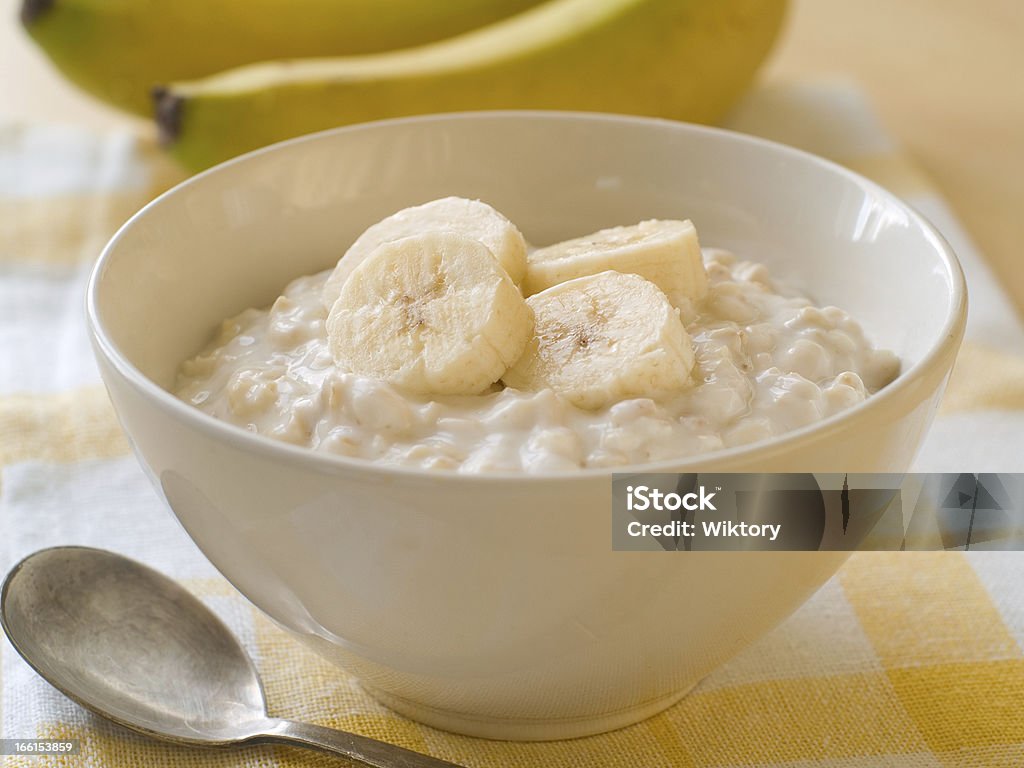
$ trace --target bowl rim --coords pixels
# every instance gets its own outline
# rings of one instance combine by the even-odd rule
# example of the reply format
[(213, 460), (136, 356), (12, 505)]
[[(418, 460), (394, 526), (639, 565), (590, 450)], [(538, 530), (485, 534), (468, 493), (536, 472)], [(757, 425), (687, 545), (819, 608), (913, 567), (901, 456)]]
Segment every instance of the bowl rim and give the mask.
[[(660, 118), (593, 112), (549, 110), (486, 110), (482, 111), (440, 113), (387, 119), (331, 128), (271, 144), (227, 160), (190, 177), (158, 195), (124, 222), (103, 248), (94, 265), (87, 286), (85, 304), (87, 324), (94, 349), (138, 394), (168, 415), (207, 436), (285, 463), (328, 474), (359, 472), (382, 477), (489, 484), (512, 481), (538, 484), (611, 477), (617, 473), (629, 474), (694, 471), (696, 465), (708, 465), (718, 461), (770, 457), (807, 438), (818, 439), (840, 431), (867, 412), (881, 410), (913, 385), (933, 374), (948, 351), (958, 345), (963, 336), (967, 313), (967, 289), (962, 267), (947, 239), (915, 208), (880, 185), (831, 160), (785, 144), (732, 130)], [(330, 453), (279, 441), (219, 419), (181, 400), (141, 372), (116, 345), (103, 326), (97, 295), (108, 263), (125, 235), (156, 206), (225, 169), (303, 143), (329, 140), (334, 136), (378, 130), (383, 127), (462, 121), (491, 120), (495, 118), (606, 123), (655, 127), (699, 135), (708, 135), (773, 152), (842, 177), (857, 187), (901, 209), (919, 227), (936, 251), (950, 288), (947, 314), (937, 340), (913, 366), (900, 372), (892, 383), (863, 401), (832, 416), (766, 440), (725, 449), (664, 460), (616, 466), (542, 472), (512, 471), (465, 473), (449, 469), (428, 469)]]

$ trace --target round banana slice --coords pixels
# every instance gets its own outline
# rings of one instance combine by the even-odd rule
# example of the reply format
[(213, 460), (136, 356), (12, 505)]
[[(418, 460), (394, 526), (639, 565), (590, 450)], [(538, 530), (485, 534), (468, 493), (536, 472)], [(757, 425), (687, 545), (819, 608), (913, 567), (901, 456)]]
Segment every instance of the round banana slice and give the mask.
[(526, 269), (526, 242), (516, 226), (495, 209), (483, 202), (456, 197), (447, 197), (417, 206), (404, 209), (369, 227), (352, 245), (340, 260), (322, 289), (322, 299), (325, 306), (331, 308), (339, 295), (342, 286), (357, 266), (369, 256), (376, 248), (384, 243), (429, 232), (450, 231), (478, 240), (489, 249), (517, 286), (522, 282)]
[(528, 255), (526, 277), (523, 283), (524, 294), (529, 296), (568, 280), (609, 270), (640, 275), (658, 286), (675, 306), (681, 306), (685, 302), (702, 298), (706, 294), (708, 283), (696, 230), (691, 221), (665, 220), (647, 220), (635, 225), (612, 228), (536, 250)]
[(581, 408), (596, 409), (630, 397), (657, 397), (686, 387), (695, 360), (691, 342), (675, 309), (656, 285), (636, 275), (609, 271), (564, 282), (526, 299), (535, 317), (535, 333), (522, 356), (504, 375), (503, 380), (507, 386), (532, 391), (550, 388)]
[(475, 239), (449, 232), (424, 234), (380, 245), (352, 272), (331, 309), (327, 321), (328, 346), (339, 368), (393, 383), (417, 394), (478, 394), (497, 381), (522, 352), (533, 332), (533, 315), (520, 292), (487, 247)]

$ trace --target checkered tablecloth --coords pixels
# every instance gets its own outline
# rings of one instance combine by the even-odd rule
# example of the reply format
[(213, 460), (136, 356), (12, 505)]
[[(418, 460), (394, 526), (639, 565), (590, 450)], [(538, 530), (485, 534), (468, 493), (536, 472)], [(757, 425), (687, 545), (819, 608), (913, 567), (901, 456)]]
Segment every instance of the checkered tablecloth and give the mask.
[[(84, 327), (82, 303), (88, 272), (104, 241), (129, 214), (180, 177), (148, 140), (129, 134), (91, 135), (73, 128), (0, 122), (0, 572), (39, 547), (75, 543), (108, 548), (135, 557), (179, 579), (211, 605), (245, 641), (264, 677), (272, 714), (346, 728), (472, 766), (626, 766), (840, 768), (975, 766), (1024, 766), (1024, 553), (867, 553), (854, 555), (842, 571), (785, 623), (707, 678), (684, 701), (651, 720), (616, 732), (580, 740), (542, 744), (488, 742), (452, 735), (405, 720), (373, 701), (346, 675), (328, 665), (264, 619), (217, 574), (165, 510), (129, 452), (95, 370)], [(949, 238), (965, 264), (972, 301), (967, 340), (940, 416), (918, 461), (919, 470), (1016, 472), (1024, 468), (1024, 333), (1006, 299), (935, 189), (888, 140), (855, 90), (837, 83), (780, 87), (755, 92), (734, 115), (732, 126), (824, 154), (880, 181), (921, 209)], [(180, 749), (144, 740), (88, 716), (38, 679), (5, 641), (0, 641), (0, 738), (81, 738), (82, 754), (57, 758), (0, 757), (2, 766), (306, 766), (339, 764), (327, 757), (272, 747), (221, 752)]]

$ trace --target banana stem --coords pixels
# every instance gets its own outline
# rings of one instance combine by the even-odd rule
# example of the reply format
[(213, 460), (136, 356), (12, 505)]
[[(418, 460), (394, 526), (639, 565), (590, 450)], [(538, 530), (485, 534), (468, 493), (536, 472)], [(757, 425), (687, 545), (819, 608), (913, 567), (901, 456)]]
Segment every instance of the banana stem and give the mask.
[(27, 27), (31, 25), (38, 18), (49, 10), (54, 4), (54, 0), (23, 0), (20, 10), (20, 19), (22, 24)]
[(153, 101), (155, 118), (158, 129), (158, 136), (161, 146), (171, 146), (177, 138), (180, 132), (184, 98), (176, 95), (164, 86), (156, 86), (151, 90)]

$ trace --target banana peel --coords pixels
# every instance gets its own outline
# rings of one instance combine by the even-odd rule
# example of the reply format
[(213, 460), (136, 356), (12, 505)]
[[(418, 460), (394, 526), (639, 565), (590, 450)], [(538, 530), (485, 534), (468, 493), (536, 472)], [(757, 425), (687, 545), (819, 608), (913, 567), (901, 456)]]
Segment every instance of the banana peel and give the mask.
[(412, 49), (363, 56), (269, 62), (242, 67), (204, 79), (170, 84), (155, 91), (155, 108), (162, 141), (183, 165), (195, 171), (270, 143), (326, 128), (390, 117), (439, 112), (498, 109), (550, 109), (629, 113), (708, 123), (719, 120), (750, 83), (779, 32), (787, 1), (783, 0), (550, 0), (543, 4), (492, 25), (453, 38)]
[(151, 89), (157, 84), (206, 76), (238, 66), (271, 59), (355, 55), (406, 48), (440, 40), (495, 22), (537, 4), (540, 0), (266, 0), (22, 0), (21, 20), (28, 33), (69, 80), (93, 95), (117, 107), (151, 118), (152, 114)]

